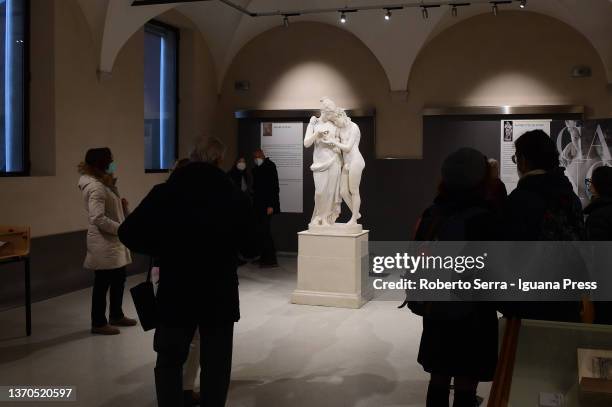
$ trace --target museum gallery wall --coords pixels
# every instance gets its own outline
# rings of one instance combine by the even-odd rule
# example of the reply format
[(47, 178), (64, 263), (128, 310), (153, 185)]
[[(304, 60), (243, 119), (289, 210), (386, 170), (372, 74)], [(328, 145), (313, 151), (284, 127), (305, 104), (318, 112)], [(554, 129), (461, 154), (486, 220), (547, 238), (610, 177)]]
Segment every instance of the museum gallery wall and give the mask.
[[(324, 94), (347, 109), (365, 108), (376, 109), (375, 118), (356, 118), (363, 135), (365, 164), (361, 193), (376, 196), (388, 190), (396, 205), (367, 210), (373, 199), (364, 200), (364, 228), (376, 223), (383, 236), (401, 240), (412, 234), (413, 221), (430, 199), (436, 183), (433, 164), (423, 163), (431, 175), (429, 182), (415, 182), (409, 172), (419, 169), (417, 161), (440, 148), (441, 142), (426, 139), (428, 121), (422, 118), (423, 107), (442, 106), (565, 104), (586, 106), (587, 118), (612, 117), (611, 99), (601, 58), (584, 36), (562, 22), (536, 13), (503, 12), (494, 21), (489, 14), (469, 18), (431, 37), (406, 75), (406, 89), (391, 93), (387, 74), (369, 48), (354, 35), (334, 25), (304, 22), (264, 32), (247, 43), (229, 63), (229, 69), (222, 76), (215, 67), (206, 40), (186, 16), (174, 11), (155, 17), (181, 28), (181, 58), (180, 151), (183, 156), (194, 136), (205, 132), (219, 135), (229, 146), (228, 157), (237, 153), (239, 124), (233, 113), (241, 109), (314, 109)], [(33, 264), (35, 299), (45, 298), (44, 283), (50, 281), (43, 266), (58, 245), (78, 243), (86, 224), (77, 190), (75, 167), (86, 148), (93, 144), (113, 146), (123, 173), (119, 187), (134, 206), (152, 185), (165, 179), (165, 175), (142, 173), (142, 30), (137, 30), (119, 52), (111, 76), (99, 78), (96, 72), (98, 62), (96, 41), (78, 0), (32, 0), (32, 59), (38, 62), (32, 66), (31, 133), (33, 176), (20, 179), (0, 178), (2, 192), (12, 199), (0, 200), (0, 213), (14, 223), (31, 225), (35, 241), (40, 238), (39, 264)], [(47, 271), (70, 283), (71, 289), (85, 284), (80, 271), (80, 254), (76, 249), (73, 256)], [(567, 72), (578, 62), (592, 67), (591, 78), (571, 79)], [(7, 272), (7, 285), (14, 293), (1, 298), (17, 299), (21, 292), (19, 273)], [(477, 127), (498, 140), (500, 122), (478, 122)], [(251, 85), (249, 92), (235, 90), (237, 80), (248, 80)], [(37, 198), (46, 195), (45, 211), (38, 210)], [(468, 141), (471, 129), (454, 129)], [(304, 177), (304, 188), (308, 189), (308, 177)], [(401, 160), (382, 160), (390, 156)], [(539, 38), (536, 44), (528, 38)], [(305, 201), (304, 212), (310, 212)]]
[[(136, 205), (153, 185), (165, 180), (167, 174), (145, 174), (143, 140), (143, 30), (138, 30), (123, 47), (116, 60), (112, 76), (100, 80), (96, 71), (98, 63), (90, 30), (77, 0), (31, 0), (31, 59), (36, 62), (31, 65), (30, 129), (32, 177), (0, 178), (0, 220), (4, 223), (29, 225), (32, 229), (32, 283), (34, 300), (39, 300), (89, 286), (92, 278), (82, 270), (87, 220), (79, 190), (76, 185), (78, 180), (77, 167), (87, 148), (104, 145), (112, 146), (119, 168), (119, 189), (132, 205)], [(216, 96), (216, 77), (205, 41), (188, 18), (176, 12), (171, 12), (157, 18), (181, 28), (181, 100), (179, 115), (180, 126), (185, 135), (211, 132)], [(0, 286), (0, 309), (23, 302), (23, 274), (20, 265), (3, 267), (3, 282)], [(181, 137), (179, 149), (185, 155), (194, 137)], [(61, 257), (56, 254), (66, 247), (74, 248)], [(141, 271), (146, 262), (136, 263), (133, 271)]]
[[(441, 163), (447, 155), (461, 147), (466, 146), (478, 149), (490, 158), (501, 159), (503, 132), (501, 128), (505, 122), (519, 123), (529, 122), (537, 124), (547, 123), (548, 132), (558, 145), (562, 158), (562, 164), (566, 165), (568, 155), (573, 160), (569, 168), (577, 193), (585, 204), (584, 178), (598, 165), (612, 165), (609, 154), (612, 143), (612, 120), (575, 121), (576, 115), (551, 119), (534, 116), (508, 116), (496, 115), (487, 117), (465, 116), (426, 116), (423, 121), (424, 135), (424, 158), (419, 160), (385, 159), (376, 159), (372, 151), (375, 135), (373, 128), (375, 121), (373, 117), (353, 117), (354, 121), (360, 126), (362, 137), (360, 147), (366, 163), (361, 184), (361, 195), (368, 198), (363, 200), (362, 222), (364, 229), (370, 230), (371, 240), (411, 240), (418, 217), (431, 202), (437, 191)], [(297, 252), (296, 233), (307, 228), (313, 212), (314, 186), (311, 173), (312, 153), (305, 151), (303, 157), (303, 213), (282, 213), (274, 219), (274, 232), (279, 250), (291, 252)], [(239, 119), (240, 151), (245, 153), (259, 146), (262, 121), (271, 122), (275, 119)], [(578, 127), (581, 137), (582, 160), (569, 153), (573, 146), (567, 124)], [(301, 121), (305, 132), (309, 118), (295, 118), (291, 120), (284, 118), (279, 121)], [(349, 210), (345, 207), (340, 222), (347, 222)], [(383, 199), (379, 197), (392, 197), (392, 199)], [(514, 141), (520, 134), (515, 133)]]

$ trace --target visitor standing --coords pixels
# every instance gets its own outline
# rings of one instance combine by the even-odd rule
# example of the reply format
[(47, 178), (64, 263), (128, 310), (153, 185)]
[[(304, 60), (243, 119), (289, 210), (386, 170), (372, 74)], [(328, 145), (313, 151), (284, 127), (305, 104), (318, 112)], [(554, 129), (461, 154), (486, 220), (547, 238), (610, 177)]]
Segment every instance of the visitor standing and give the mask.
[[(94, 270), (95, 275), (92, 296), (91, 318), (92, 322), (91, 332), (95, 334), (114, 335), (121, 333), (115, 326), (134, 326), (138, 321), (126, 317), (123, 312), (122, 305), (126, 275), (126, 266), (132, 262), (130, 251), (119, 241), (118, 229), (128, 212), (128, 202), (120, 197), (115, 176), (116, 167), (111, 150), (107, 148), (95, 148), (87, 151), (85, 159), (79, 166), (80, 179), (78, 183), (88, 215), (87, 252), (84, 264), (85, 268)], [(109, 319), (106, 318), (107, 295), (110, 290), (110, 299)]]
[(260, 246), (260, 256), (259, 263), (261, 268), (274, 267), (278, 266), (275, 246), (271, 231), (271, 220), (273, 215), (280, 213), (279, 186), (278, 175), (276, 165), (267, 157), (261, 149), (257, 149), (254, 153), (254, 158), (255, 166), (253, 170), (253, 178), (254, 208), (258, 226), (258, 231)]

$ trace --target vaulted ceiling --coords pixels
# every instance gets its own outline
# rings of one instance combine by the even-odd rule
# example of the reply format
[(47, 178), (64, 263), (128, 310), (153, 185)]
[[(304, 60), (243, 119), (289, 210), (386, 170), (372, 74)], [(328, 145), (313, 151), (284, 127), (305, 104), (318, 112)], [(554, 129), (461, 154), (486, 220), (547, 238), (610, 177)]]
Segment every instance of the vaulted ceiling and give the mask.
[[(283, 24), (282, 17), (252, 17), (242, 13), (217, 0), (131, 7), (132, 0), (78, 0), (90, 26), (100, 59), (99, 67), (102, 72), (111, 72), (117, 54), (128, 39), (148, 20), (173, 8), (193, 21), (200, 30), (208, 45), (215, 63), (218, 78), (222, 79), (235, 56), (244, 45), (259, 34)], [(405, 91), (412, 66), (418, 54), (425, 44), (443, 30), (474, 15), (491, 12), (490, 4), (474, 4), (468, 7), (461, 7), (456, 17), (451, 16), (450, 7), (446, 6), (429, 10), (429, 19), (423, 19), (419, 8), (408, 8), (394, 11), (390, 21), (385, 21), (382, 9), (349, 13), (347, 24), (339, 24), (337, 13), (310, 14), (290, 17), (290, 21), (314, 21), (335, 25), (354, 34), (371, 50), (387, 74), (390, 91)], [(526, 11), (544, 14), (564, 22), (585, 36), (600, 55), (608, 76), (608, 82), (612, 85), (612, 0), (529, 0)], [(264, 11), (354, 7), (372, 5), (383, 6), (398, 3), (398, 0), (233, 0), (233, 2), (254, 12)], [(500, 11), (518, 9), (518, 2), (499, 6)], [(416, 4), (421, 4), (421, 0), (411, 0)], [(424, 3), (436, 3), (429, 0)]]

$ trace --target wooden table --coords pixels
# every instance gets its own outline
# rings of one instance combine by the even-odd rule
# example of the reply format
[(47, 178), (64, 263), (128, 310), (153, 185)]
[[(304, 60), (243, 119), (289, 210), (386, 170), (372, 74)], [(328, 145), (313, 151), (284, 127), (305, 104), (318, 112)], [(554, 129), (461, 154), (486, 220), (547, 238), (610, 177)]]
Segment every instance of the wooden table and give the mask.
[(31, 286), (30, 263), (30, 256), (19, 256), (21, 257), (8, 258), (0, 259), (0, 266), (12, 263), (23, 262), (24, 266), (25, 294), (25, 302), (26, 324), (26, 335), (30, 337), (32, 332), (31, 323)]
[(31, 286), (30, 263), (30, 228), (17, 226), (0, 226), (0, 241), (4, 243), (0, 248), (0, 265), (23, 262), (24, 266), (25, 292), (26, 328), (26, 332), (27, 336), (31, 336)]

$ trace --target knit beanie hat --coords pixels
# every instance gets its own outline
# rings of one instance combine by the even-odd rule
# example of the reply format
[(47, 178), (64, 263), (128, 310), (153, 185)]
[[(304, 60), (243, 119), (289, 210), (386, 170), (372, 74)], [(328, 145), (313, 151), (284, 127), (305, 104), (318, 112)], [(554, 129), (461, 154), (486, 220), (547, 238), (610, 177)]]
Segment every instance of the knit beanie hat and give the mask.
[(480, 152), (472, 148), (461, 148), (447, 157), (444, 161), (442, 167), (442, 183), (448, 190), (457, 191), (471, 190), (481, 184), (487, 175), (488, 171), (486, 157)]

